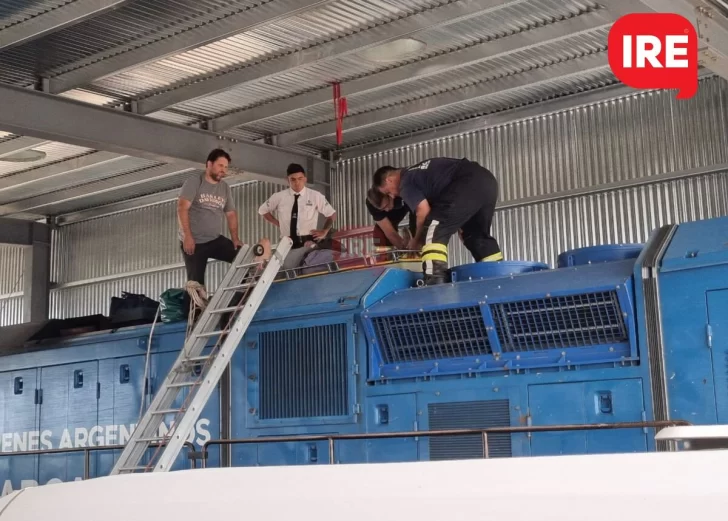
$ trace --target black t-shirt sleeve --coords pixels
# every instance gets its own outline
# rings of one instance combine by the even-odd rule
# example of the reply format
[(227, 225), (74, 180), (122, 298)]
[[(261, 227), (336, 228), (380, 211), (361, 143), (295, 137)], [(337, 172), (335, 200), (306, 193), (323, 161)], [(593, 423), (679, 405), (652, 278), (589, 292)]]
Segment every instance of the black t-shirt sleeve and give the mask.
[(416, 212), (417, 207), (425, 198), (425, 197), (421, 189), (410, 182), (400, 188), (400, 195), (403, 200), (408, 207), (414, 212)]
[(375, 222), (379, 222), (387, 217), (387, 213), (385, 211), (378, 209), (371, 204), (367, 198), (366, 203), (367, 210), (373, 218)]

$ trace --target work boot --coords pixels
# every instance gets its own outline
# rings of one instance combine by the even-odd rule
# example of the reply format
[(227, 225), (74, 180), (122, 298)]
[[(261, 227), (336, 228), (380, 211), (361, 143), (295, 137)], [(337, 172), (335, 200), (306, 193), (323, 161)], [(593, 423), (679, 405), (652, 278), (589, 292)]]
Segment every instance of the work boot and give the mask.
[(426, 273), (426, 264), (424, 261), (423, 263), (424, 281), (426, 286), (429, 286), (446, 283), (447, 267), (447, 263), (443, 261), (432, 261), (432, 274)]

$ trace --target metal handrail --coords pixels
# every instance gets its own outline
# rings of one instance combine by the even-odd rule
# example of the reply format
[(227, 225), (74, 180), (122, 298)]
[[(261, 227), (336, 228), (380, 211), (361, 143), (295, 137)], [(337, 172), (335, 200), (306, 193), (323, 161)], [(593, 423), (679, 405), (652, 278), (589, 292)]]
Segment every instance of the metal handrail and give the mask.
[(385, 439), (395, 438), (459, 436), (480, 434), (482, 438), (483, 458), (489, 458), (488, 436), (492, 434), (504, 434), (569, 431), (626, 429), (633, 428), (660, 428), (676, 426), (693, 426), (689, 422), (682, 420), (668, 420), (666, 421), (622, 422), (594, 424), (570, 424), (547, 426), (522, 426), (494, 427), (483, 429), (459, 429), (428, 431), (412, 431), (350, 434), (273, 436), (254, 438), (230, 439), (218, 439), (208, 440), (202, 447), (202, 468), (206, 468), (208, 447), (215, 445), (221, 446), (226, 445), (266, 443), (298, 442), (313, 441), (327, 441), (329, 450), (329, 463), (334, 464), (335, 442), (344, 440)]
[[(35, 455), (58, 454), (68, 454), (82, 452), (84, 453), (84, 480), (90, 479), (90, 456), (92, 452), (97, 452), (107, 450), (124, 450), (125, 444), (107, 445), (95, 447), (79, 447), (64, 449), (49, 449), (9, 452), (0, 452), (0, 457), (14, 457)], [(188, 459), (192, 460), (193, 468), (196, 468), (197, 464), (195, 454), (195, 445), (188, 441), (183, 444), (191, 451), (188, 455)], [(151, 446), (156, 446), (160, 443), (152, 443)]]
[[(410, 259), (405, 257), (412, 255), (420, 255), (420, 250), (390, 250), (379, 252), (367, 253), (360, 255), (308, 266), (301, 266), (279, 270), (279, 274), (285, 275), (285, 279), (277, 279), (280, 280), (293, 280), (302, 275), (302, 270), (313, 270), (319, 268), (327, 270), (325, 271), (317, 271), (308, 275), (319, 275), (329, 273), (333, 273), (341, 271), (338, 263), (351, 262), (359, 260), (363, 262), (362, 266), (355, 267), (361, 269), (375, 267), (381, 263), (374, 259), (381, 257), (386, 257), (385, 263), (398, 262), (409, 260), (415, 262), (419, 261), (419, 258)], [(347, 270), (352, 268), (343, 268)]]

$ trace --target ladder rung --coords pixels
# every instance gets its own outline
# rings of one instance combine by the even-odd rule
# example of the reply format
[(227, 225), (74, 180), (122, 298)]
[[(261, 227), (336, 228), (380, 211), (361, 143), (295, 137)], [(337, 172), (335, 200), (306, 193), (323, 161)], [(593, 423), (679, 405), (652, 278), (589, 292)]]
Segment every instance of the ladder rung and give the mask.
[(183, 362), (186, 363), (194, 363), (208, 360), (212, 356), (210, 355), (205, 355), (203, 356), (191, 357), (184, 360)]
[(147, 466), (137, 466), (133, 467), (123, 467), (119, 469), (122, 472), (132, 472), (140, 470), (147, 470)]
[(189, 382), (173, 383), (168, 385), (168, 387), (178, 388), (183, 387), (198, 385), (200, 385), (199, 384), (199, 381)]
[(208, 338), (222, 334), (228, 333), (226, 331), (218, 330), (210, 332), (206, 333), (201, 333), (196, 335), (197, 338)]
[(222, 289), (222, 291), (232, 291), (242, 289), (244, 289), (255, 285), (255, 282), (247, 282), (249, 283), (245, 283), (233, 286), (227, 287)]
[(256, 267), (261, 263), (257, 262), (252, 262), (254, 263), (240, 264), (235, 266), (236, 269), (247, 268)]
[(176, 413), (180, 412), (185, 409), (162, 409), (160, 410), (154, 411), (150, 414), (161, 415), (173, 413)]
[(160, 442), (164, 440), (164, 437), (151, 437), (149, 438), (140, 438), (135, 441), (140, 442), (151, 443), (156, 442)]
[(244, 309), (237, 306), (233, 306), (231, 307), (222, 308), (211, 310), (208, 312), (211, 314), (220, 314), (237, 310), (238, 309)]

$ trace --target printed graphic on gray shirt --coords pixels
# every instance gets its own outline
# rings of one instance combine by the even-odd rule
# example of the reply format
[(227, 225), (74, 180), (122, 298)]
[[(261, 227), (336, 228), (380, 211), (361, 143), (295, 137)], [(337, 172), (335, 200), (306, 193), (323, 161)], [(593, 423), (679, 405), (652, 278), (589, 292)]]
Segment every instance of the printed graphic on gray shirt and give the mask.
[[(184, 183), (179, 196), (192, 202), (189, 212), (190, 227), (194, 241), (198, 244), (209, 242), (217, 238), (224, 231), (225, 213), (234, 209), (230, 187), (223, 180), (215, 184), (207, 182), (203, 174), (189, 179)], [(180, 226), (179, 237), (183, 241), (183, 232)]]

